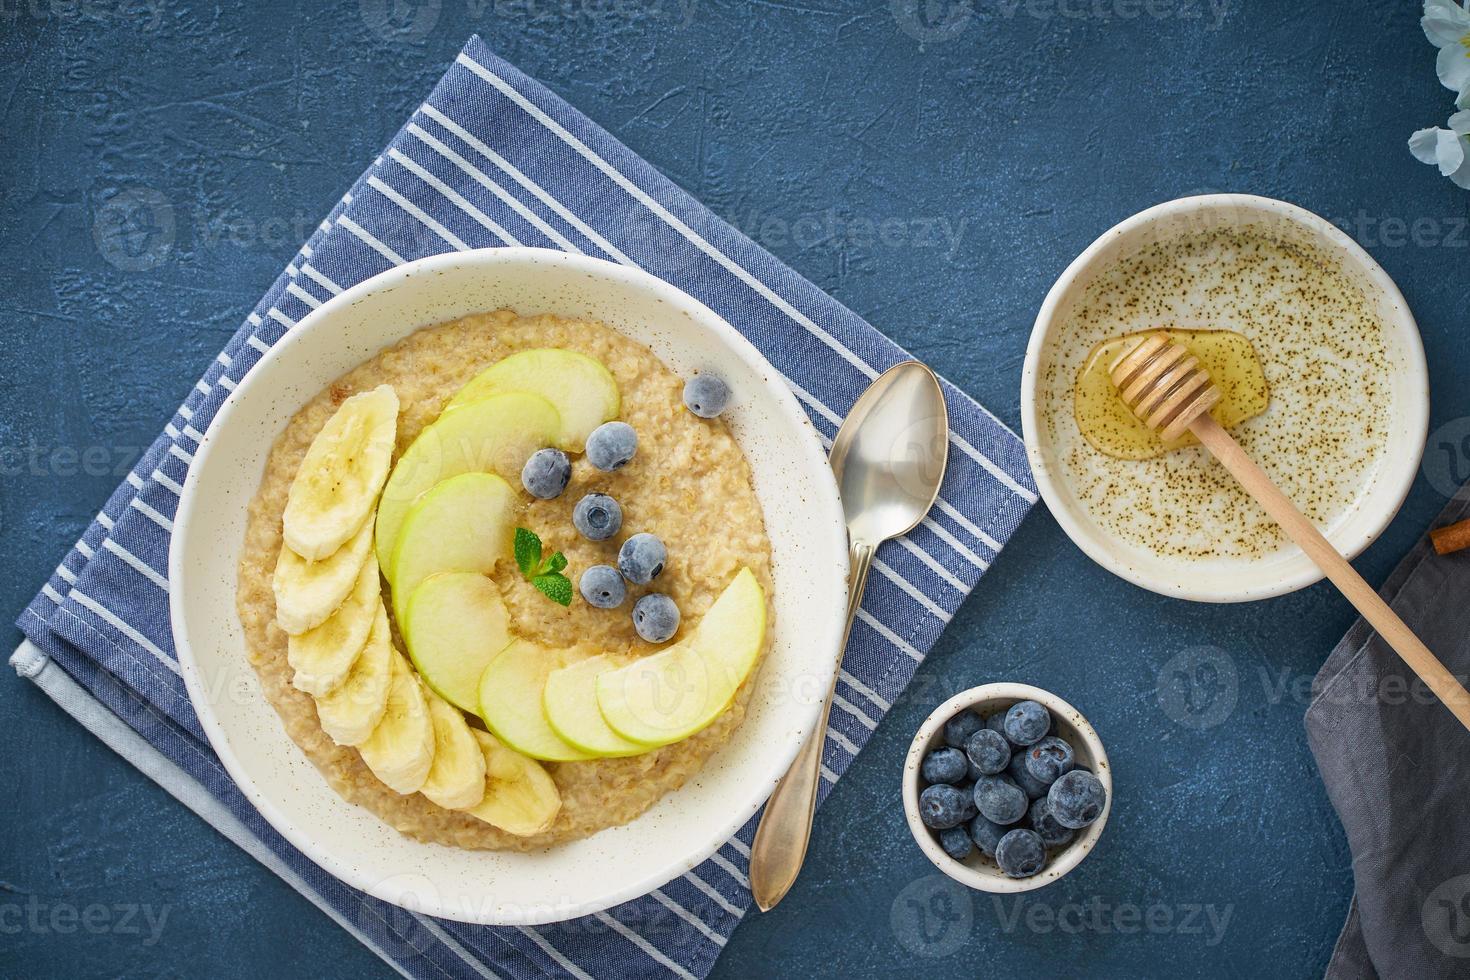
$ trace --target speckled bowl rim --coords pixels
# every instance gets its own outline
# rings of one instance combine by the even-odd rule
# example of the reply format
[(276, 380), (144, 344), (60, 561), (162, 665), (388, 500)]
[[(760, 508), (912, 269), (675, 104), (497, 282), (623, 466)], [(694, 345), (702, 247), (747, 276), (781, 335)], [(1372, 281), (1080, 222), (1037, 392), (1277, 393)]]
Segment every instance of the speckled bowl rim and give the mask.
[[(181, 494), (170, 547), (170, 617), (182, 677), (205, 735), (243, 795), (288, 842), (341, 881), (410, 912), (484, 925), (526, 926), (577, 918), (638, 898), (700, 865), (733, 837), (765, 801), (818, 721), (820, 702), (795, 692), (826, 689), (835, 673), (845, 614), (849, 560), (846, 529), (835, 481), (814, 428), (781, 376), (746, 338), (696, 298), (639, 269), (547, 248), (505, 247), (441, 254), (396, 266), (335, 296), (300, 321), (255, 364), (222, 405), (198, 446)], [(378, 848), (403, 846), (414, 862), (385, 872), (371, 845), (340, 842), (341, 828), (291, 816), (281, 799), (262, 788), (241, 756), (266, 751), (234, 744), (217, 714), (215, 701), (234, 697), (263, 702), (254, 672), (244, 661), (243, 639), (208, 635), (190, 637), (190, 586), (208, 539), (195, 525), (216, 526), (202, 512), (244, 508), (255, 491), (254, 483), (227, 500), (204, 500), (198, 484), (244, 399), (266, 397), (290, 402), (287, 419), (315, 392), (261, 387), (279, 377), (272, 366), (293, 358), (315, 326), (385, 290), (434, 283), (467, 267), (490, 278), (511, 263), (615, 284), (636, 293), (670, 318), (653, 329), (658, 336), (701, 336), (718, 348), (718, 355), (679, 353), (700, 359), (699, 370), (727, 364), (728, 378), (758, 392), (759, 405), (738, 404), (731, 410), (737, 438), (748, 455), (753, 436), (740, 412), (778, 424), (777, 437), (760, 436), (760, 451), (777, 454), (804, 490), (787, 516), (807, 539), (795, 553), (816, 563), (810, 594), (797, 590), (804, 615), (776, 615), (773, 649), (761, 666), (744, 724), (680, 789), (669, 792), (637, 819), (581, 840), (534, 852), (466, 850), (412, 840), (384, 824), (375, 814), (338, 798), (285, 732), (271, 705), (263, 705), (270, 721), (253, 720), (289, 743), (283, 763), (302, 779), (313, 779), (355, 819), (387, 831)], [(525, 864), (566, 848), (573, 884), (540, 901), (506, 898), (494, 890)], [(200, 665), (195, 645), (215, 647), (208, 657), (239, 655), (241, 663), (228, 663), (243, 690), (219, 690)], [(619, 876), (611, 853), (625, 830), (638, 827), (647, 840), (634, 842), (655, 858)], [(450, 863), (471, 865), (471, 884), (446, 893), (441, 881), (423, 871), (459, 874)], [(385, 345), (366, 348), (355, 338), (338, 341), (340, 359), (357, 364)], [(798, 649), (792, 672), (781, 676), (771, 662), (779, 647)], [(705, 341), (671, 339), (653, 349), (663, 359), (683, 342), (693, 351)], [(778, 586), (784, 556), (792, 549), (770, 534)], [(671, 819), (684, 839), (698, 837), (697, 846), (671, 846), (666, 836)], [(395, 340), (444, 318), (393, 326)], [(258, 439), (267, 454), (277, 431), (246, 435), (253, 449)], [(691, 793), (706, 802), (700, 813), (686, 813), (695, 803)], [(228, 614), (238, 628), (231, 583)], [(765, 741), (732, 748), (765, 732)], [(752, 474), (760, 484), (760, 468), (752, 461)], [(233, 581), (236, 546), (229, 553)]]
[[(934, 710), (916, 732), (905, 760), (902, 776), (903, 803), (907, 824), (919, 848), (938, 870), (965, 886), (990, 893), (1011, 894), (1031, 891), (1053, 883), (1072, 871), (1095, 848), (1109, 817), (1113, 802), (1113, 785), (1110, 766), (1101, 739), (1079, 711), (1063, 699), (1043, 689), (1020, 683), (998, 682), (983, 685), (957, 693)], [(1103, 785), (1106, 797), (1102, 814), (1063, 848), (1053, 853), (1040, 874), (1018, 880), (1004, 875), (991, 859), (976, 851), (964, 862), (956, 860), (943, 851), (934, 832), (924, 825), (919, 815), (920, 769), (925, 754), (943, 744), (943, 725), (960, 710), (982, 707), (981, 715), (1026, 699), (1038, 701), (1051, 713), (1055, 723), (1052, 731), (1071, 742), (1079, 760), (1093, 770)]]
[[(1158, 204), (1123, 220), (1102, 234), (1069, 265), (1050, 290), (1037, 315), (1023, 365), (1020, 400), (1023, 439), (1034, 478), (1051, 514), (1073, 542), (1102, 567), (1134, 584), (1163, 595), (1195, 601), (1222, 603), (1251, 601), (1292, 592), (1320, 581), (1324, 575), (1295, 544), (1285, 545), (1289, 558), (1264, 575), (1258, 567), (1274, 558), (1236, 562), (1235, 587), (1212, 587), (1189, 575), (1170, 575), (1130, 563), (1107, 548), (1108, 534), (1075, 512), (1059, 485), (1065, 480), (1052, 464), (1042, 439), (1037, 400), (1040, 362), (1045, 345), (1058, 325), (1060, 306), (1073, 284), (1091, 272), (1117, 239), (1133, 236), (1169, 217), (1229, 209), (1257, 211), (1265, 218), (1295, 223), (1336, 247), (1337, 253), (1383, 295), (1380, 307), (1394, 311), (1384, 322), (1384, 329), (1393, 333), (1403, 356), (1404, 397), (1396, 399), (1395, 428), (1406, 435), (1403, 442), (1395, 442), (1376, 480), (1360, 503), (1360, 514), (1329, 532), (1329, 540), (1350, 559), (1371, 545), (1396, 516), (1417, 476), (1428, 432), (1429, 382), (1422, 341), (1409, 305), (1390, 276), (1358, 243), (1335, 225), (1312, 212), (1287, 202), (1249, 194), (1212, 194), (1181, 198)], [(1160, 558), (1157, 568), (1168, 569)]]

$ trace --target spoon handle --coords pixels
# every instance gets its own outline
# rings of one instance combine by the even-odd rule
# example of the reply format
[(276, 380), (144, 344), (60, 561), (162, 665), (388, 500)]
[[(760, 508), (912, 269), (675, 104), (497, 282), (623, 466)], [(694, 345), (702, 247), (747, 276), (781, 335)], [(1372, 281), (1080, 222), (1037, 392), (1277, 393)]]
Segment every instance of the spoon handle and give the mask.
[(1306, 554), (1465, 727), (1470, 730), (1470, 695), (1458, 679), (1446, 668), (1364, 579), (1241, 448), (1231, 435), (1206, 412), (1189, 426), (1198, 438)]
[[(753, 896), (761, 911), (768, 911), (784, 897), (794, 883), (803, 864), (809, 843), (821, 774), (822, 757), (829, 714), (838, 672), (834, 670), (831, 684), (822, 704), (818, 723), (799, 751), (791, 767), (780, 781), (767, 803), (752, 846), (749, 874)], [(876, 546), (864, 542), (853, 542), (851, 546), (851, 566), (846, 623), (837, 655), (839, 668), (863, 594)]]

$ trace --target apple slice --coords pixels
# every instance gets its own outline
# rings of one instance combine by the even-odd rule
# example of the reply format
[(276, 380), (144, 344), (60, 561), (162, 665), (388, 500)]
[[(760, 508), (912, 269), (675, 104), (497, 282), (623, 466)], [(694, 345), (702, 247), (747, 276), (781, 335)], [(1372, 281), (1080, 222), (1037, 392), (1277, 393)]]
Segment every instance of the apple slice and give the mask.
[(343, 683), (368, 640), (378, 608), (382, 605), (380, 578), (377, 563), (369, 553), (346, 600), (320, 625), (304, 633), (288, 637), (288, 662), (294, 671), (292, 685), (307, 693), (318, 696), (327, 694)]
[(332, 555), (362, 527), (386, 478), (395, 443), (399, 401), (393, 388), (385, 384), (346, 399), (313, 440), (302, 461), (290, 489), (282, 517), (284, 538), (290, 549), (309, 561), (318, 561)]
[(435, 728), (429, 712), (424, 688), (401, 654), (395, 652), (391, 659), (391, 680), (387, 705), (382, 719), (368, 738), (357, 748), (363, 761), (380, 780), (396, 792), (405, 795), (418, 791), (429, 775), (435, 756)]
[(479, 819), (515, 836), (533, 836), (550, 828), (561, 808), (561, 797), (554, 781), (539, 763), (508, 748), (492, 735), (473, 728), (472, 733), (483, 753), (486, 769), (486, 783), (484, 796), (480, 803), (466, 811)]
[(431, 576), (414, 591), (400, 625), (412, 660), (428, 686), (459, 709), (479, 713), (479, 681), (486, 667), (511, 641), (508, 612), (495, 582), (475, 572), (456, 572)]
[(380, 600), (367, 642), (344, 682), (330, 693), (316, 698), (316, 706), (320, 725), (325, 733), (340, 745), (358, 745), (369, 737), (384, 716), (391, 682), (391, 659), (397, 655), (393, 648), (386, 610)]
[(486, 790), (486, 770), (484, 756), (463, 714), (430, 690), (426, 696), (435, 734), (435, 746), (433, 764), (419, 792), (436, 805), (449, 809), (465, 809), (480, 803)]
[(291, 635), (303, 633), (325, 622), (349, 595), (372, 548), (373, 522), (370, 515), (355, 535), (343, 546), (326, 558), (313, 562), (302, 558), (286, 544), (281, 548), (272, 581), (278, 626)]
[(492, 473), (467, 473), (447, 479), (422, 495), (407, 512), (394, 551), (389, 577), (395, 616), (401, 627), (405, 623), (408, 601), (415, 589), (432, 575), (449, 572), (490, 573), (499, 560), (511, 555), (519, 499), (506, 480)]
[(764, 593), (752, 572), (743, 567), (685, 640), (624, 667), (601, 673), (596, 680), (598, 703), (610, 728), (622, 737), (651, 747), (677, 742), (705, 728), (728, 707), (737, 690), (755, 667), (764, 640), (766, 613)]
[(447, 413), (423, 430), (398, 460), (383, 489), (377, 515), (376, 542), (378, 559), (392, 578), (391, 558), (405, 517), (421, 494), (443, 481), (466, 472), (493, 472), (510, 481), (519, 481), (521, 469), (532, 453), (553, 443), (561, 428), (560, 416), (550, 402), (538, 395), (507, 391)]
[(649, 751), (649, 747), (624, 738), (608, 727), (598, 704), (596, 682), (599, 675), (618, 666), (608, 655), (600, 655), (551, 671), (546, 680), (543, 696), (543, 707), (549, 725), (560, 738), (577, 749), (596, 757), (615, 757), (637, 755)]
[(585, 760), (594, 757), (565, 742), (550, 726), (543, 708), (543, 690), (549, 673), (573, 661), (566, 651), (551, 650), (526, 640), (516, 640), (499, 653), (484, 670), (479, 686), (480, 716), (491, 731), (511, 749), (537, 759), (561, 762)]
[(561, 416), (561, 429), (553, 445), (569, 452), (583, 453), (588, 435), (602, 423), (617, 418), (620, 410), (620, 392), (614, 377), (601, 362), (584, 354), (564, 349), (533, 349), (512, 354), (478, 374), (462, 387), (446, 407), (447, 411), (478, 402), (493, 394), (511, 391), (536, 394), (550, 402)]

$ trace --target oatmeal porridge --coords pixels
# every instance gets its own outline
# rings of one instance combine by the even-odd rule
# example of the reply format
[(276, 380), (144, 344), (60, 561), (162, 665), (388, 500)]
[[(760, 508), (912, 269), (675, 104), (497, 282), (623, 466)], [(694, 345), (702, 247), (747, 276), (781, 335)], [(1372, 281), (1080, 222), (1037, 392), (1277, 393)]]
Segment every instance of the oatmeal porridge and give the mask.
[[(602, 324), (501, 310), (422, 329), (343, 375), (295, 415), (275, 443), (250, 510), (236, 598), (252, 664), (289, 735), (340, 794), (415, 839), (470, 848), (534, 850), (626, 823), (690, 779), (741, 725), (758, 661), (770, 647), (771, 550), (747, 463), (726, 422), (690, 412), (680, 395), (685, 383), (645, 348)], [(699, 671), (699, 689), (652, 722), (642, 687), (668, 682), (657, 670), (669, 659)], [(607, 469), (593, 464), (602, 447), (586, 431), (617, 422), (637, 435), (632, 461)], [(593, 494), (607, 494), (620, 510), (620, 527), (598, 540), (574, 509)], [(545, 449), (552, 495), (534, 494), (527, 451)], [(521, 421), (508, 433), (474, 420), (491, 405)], [(656, 562), (625, 543), (636, 534), (657, 539)], [(581, 576), (621, 568), (595, 596)], [(563, 704), (549, 696), (557, 679), (583, 698)], [(478, 459), (446, 435), (461, 430), (473, 433)], [(358, 492), (373, 494), (366, 522), (350, 506)], [(737, 647), (749, 652), (740, 662), (718, 660)], [(489, 380), (488, 368), (516, 364)]]

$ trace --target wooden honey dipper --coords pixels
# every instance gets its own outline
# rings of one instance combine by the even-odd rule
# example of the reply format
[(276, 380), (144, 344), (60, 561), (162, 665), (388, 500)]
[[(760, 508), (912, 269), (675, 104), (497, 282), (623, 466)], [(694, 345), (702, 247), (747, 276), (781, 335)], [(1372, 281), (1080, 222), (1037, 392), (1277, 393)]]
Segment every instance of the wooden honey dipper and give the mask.
[(1208, 413), (1222, 398), (1196, 357), (1161, 331), (1144, 338), (1113, 365), (1109, 374), (1126, 405), (1150, 428), (1158, 431), (1166, 441), (1191, 431), (1310, 558), (1390, 646), (1465, 726), (1470, 730), (1470, 693), (1444, 666), (1245, 452), (1228, 432)]

